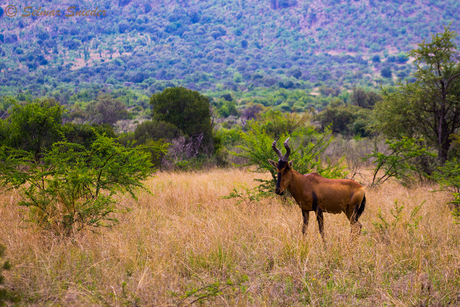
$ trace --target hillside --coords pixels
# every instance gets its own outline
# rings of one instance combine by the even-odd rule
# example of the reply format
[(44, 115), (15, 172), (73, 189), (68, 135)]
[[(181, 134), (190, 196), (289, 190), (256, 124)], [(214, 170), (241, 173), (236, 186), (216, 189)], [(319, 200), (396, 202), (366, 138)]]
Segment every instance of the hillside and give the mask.
[[(256, 87), (295, 88), (303, 89), (322, 85), (346, 89), (358, 84), (371, 87), (408, 77), (412, 68), (403, 54), (425, 38), (452, 22), (452, 29), (459, 31), (460, 23), (456, 17), (460, 4), (454, 0), (394, 1), (390, 2), (360, 1), (241, 0), (237, 1), (212, 0), (198, 1), (132, 1), (128, 0), (108, 1), (81, 1), (77, 8), (73, 2), (47, 1), (29, 1), (27, 10), (21, 1), (10, 1), (8, 5), (15, 5), (18, 14), (10, 18), (6, 3), (0, 12), (0, 70), (0, 94), (13, 94), (26, 90), (35, 96), (48, 94), (57, 89), (66, 88), (76, 92), (92, 86), (130, 87), (148, 95), (172, 85), (181, 85), (202, 91), (211, 91), (217, 88), (242, 91)], [(79, 10), (85, 12), (92, 10), (105, 11), (106, 16), (88, 17), (76, 16)], [(44, 16), (53, 10), (61, 10), (60, 17)]]

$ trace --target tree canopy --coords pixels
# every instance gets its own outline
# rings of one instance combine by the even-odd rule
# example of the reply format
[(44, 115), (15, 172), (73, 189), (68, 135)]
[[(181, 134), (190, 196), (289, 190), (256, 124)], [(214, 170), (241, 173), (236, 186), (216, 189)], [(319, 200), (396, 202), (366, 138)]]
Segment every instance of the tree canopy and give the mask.
[(9, 117), (0, 121), (0, 145), (8, 146), (34, 153), (35, 159), (40, 159), (41, 154), (55, 142), (61, 139), (62, 118), (63, 108), (54, 99), (39, 100), (23, 105), (15, 103), (9, 112)]
[(383, 101), (377, 103), (374, 114), (377, 121), (377, 129), (381, 131), (390, 137), (399, 139), (404, 136), (416, 138), (422, 136), (437, 150), (440, 163), (445, 164), (452, 141), (451, 135), (460, 127), (460, 67), (459, 62), (460, 54), (454, 40), (457, 34), (446, 27), (444, 32), (432, 35), (431, 42), (424, 41), (418, 45), (418, 49), (411, 50), (410, 55), (415, 58), (415, 63), (417, 70), (414, 74), (417, 80), (413, 83), (399, 83), (396, 88), (386, 88), (383, 92)]
[(152, 116), (154, 120), (167, 122), (174, 125), (180, 129), (182, 133), (190, 137), (199, 134), (203, 134), (203, 146), (208, 145), (212, 145), (212, 132), (213, 126), (211, 120), (211, 113), (209, 99), (198, 92), (181, 87), (174, 87), (172, 88), (166, 88), (163, 92), (152, 95), (150, 101), (152, 108)]

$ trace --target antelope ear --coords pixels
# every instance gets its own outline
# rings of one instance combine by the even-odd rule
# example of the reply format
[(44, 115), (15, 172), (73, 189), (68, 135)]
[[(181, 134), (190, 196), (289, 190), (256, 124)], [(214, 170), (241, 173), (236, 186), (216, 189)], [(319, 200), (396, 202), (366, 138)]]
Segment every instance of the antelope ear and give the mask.
[(268, 159), (268, 161), (273, 167), (277, 168), (277, 163), (274, 161), (270, 159)]
[(289, 161), (288, 165), (290, 166), (288, 167), (292, 169), (293, 165), (293, 160), (291, 160), (292, 161)]

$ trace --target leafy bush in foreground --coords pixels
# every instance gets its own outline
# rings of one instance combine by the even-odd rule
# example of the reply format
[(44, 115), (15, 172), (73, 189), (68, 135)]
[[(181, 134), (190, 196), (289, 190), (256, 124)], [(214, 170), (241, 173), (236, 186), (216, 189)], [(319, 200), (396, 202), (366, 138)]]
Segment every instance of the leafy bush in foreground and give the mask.
[[(60, 142), (54, 143), (51, 150), (45, 153), (41, 163), (37, 163), (33, 158), (32, 153), (2, 146), (0, 153), (0, 182), (3, 186), (7, 185), (18, 189), (24, 199), (18, 204), (30, 208), (30, 218), (42, 227), (53, 232), (58, 235), (68, 236), (86, 227), (112, 226), (118, 221), (110, 215), (118, 209), (115, 198), (116, 192), (128, 193), (135, 198), (135, 188), (143, 188), (142, 180), (146, 179), (151, 173), (150, 153), (143, 150), (139, 147), (133, 148), (127, 148), (117, 143), (113, 139), (100, 134), (89, 149), (82, 145), (68, 142)], [(155, 148), (161, 152), (164, 148)]]

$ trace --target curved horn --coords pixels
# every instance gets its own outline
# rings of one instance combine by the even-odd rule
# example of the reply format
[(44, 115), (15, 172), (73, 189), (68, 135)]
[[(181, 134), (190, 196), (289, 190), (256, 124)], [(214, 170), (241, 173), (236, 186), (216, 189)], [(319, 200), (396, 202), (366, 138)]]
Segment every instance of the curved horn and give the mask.
[(286, 153), (283, 157), (282, 160), (284, 161), (288, 161), (290, 153), (291, 153), (291, 150), (288, 144), (288, 142), (290, 138), (290, 137), (286, 139), (284, 143), (284, 147), (286, 148)]
[(276, 140), (272, 143), (272, 147), (273, 149), (277, 154), (280, 160), (282, 160), (282, 155), (280, 151), (276, 146)]

